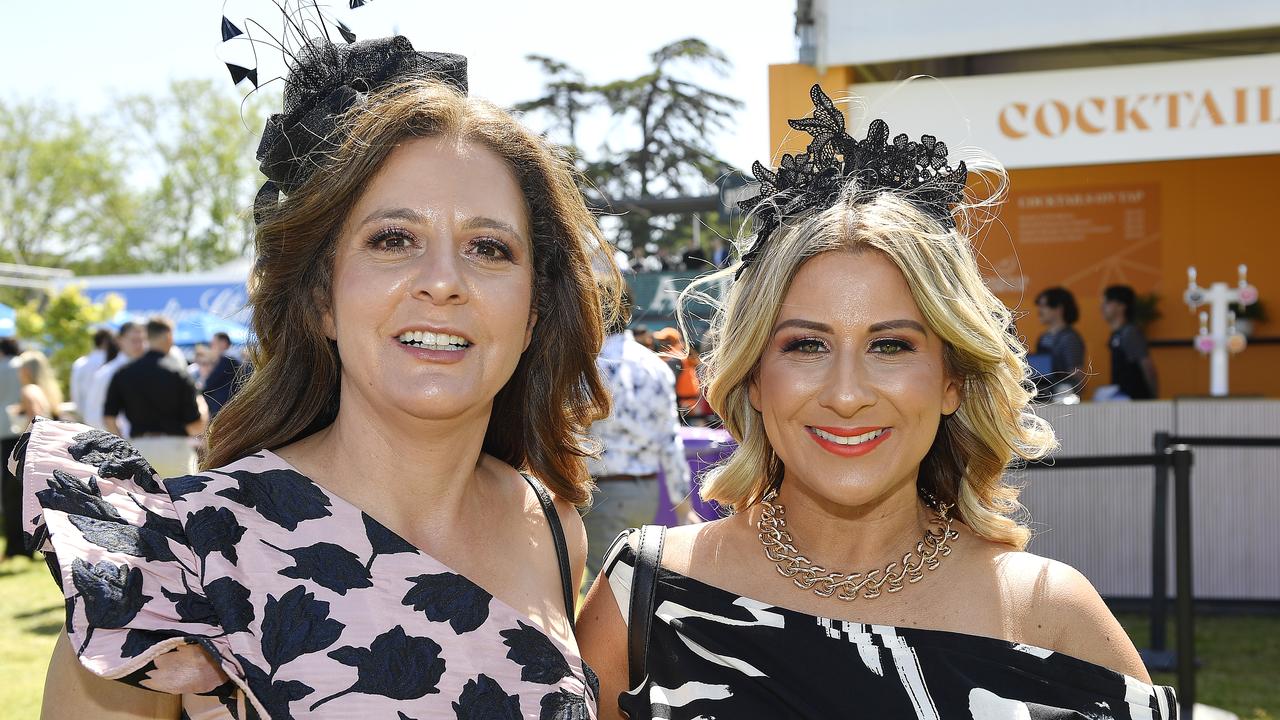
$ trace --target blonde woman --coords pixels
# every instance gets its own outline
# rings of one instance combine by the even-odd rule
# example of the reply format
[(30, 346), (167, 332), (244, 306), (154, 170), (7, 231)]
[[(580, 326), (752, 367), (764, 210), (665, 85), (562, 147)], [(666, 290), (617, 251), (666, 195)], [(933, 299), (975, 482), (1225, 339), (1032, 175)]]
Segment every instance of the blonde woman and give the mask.
[(1010, 460), (1041, 457), (1056, 444), (1050, 427), (1026, 408), (1033, 394), (1021, 346), (1009, 332), (1010, 314), (983, 284), (966, 236), (957, 227), (968, 169), (947, 166), (945, 145), (926, 135), (918, 144), (902, 136), (889, 143), (885, 123), (873, 123), (866, 141), (847, 136), (839, 109), (815, 86), (815, 117), (791, 123), (816, 137), (805, 155), (786, 158), (776, 174), (755, 166), (763, 190), (753, 206), (756, 237), (742, 263), (723, 272), (733, 282), (713, 326), (715, 349), (704, 360), (707, 397), (741, 447), (703, 486), (703, 495), (733, 510), (729, 517), (699, 526), (630, 532), (613, 545), (579, 619), (579, 645), (601, 680), (601, 718), (729, 718), (1167, 718), (1176, 715), (1172, 690), (1152, 686), (1134, 647), (1087, 580), (1070, 567), (1023, 552), (1030, 532), (1015, 520), (1017, 491), (1003, 477)]
[(10, 414), (15, 417), (15, 426), (20, 422), (23, 428), (35, 417), (57, 418), (62, 401), (62, 394), (53, 372), (45, 355), (38, 351), (27, 351), (17, 358), (18, 373), (21, 384), (21, 401), (10, 407)]

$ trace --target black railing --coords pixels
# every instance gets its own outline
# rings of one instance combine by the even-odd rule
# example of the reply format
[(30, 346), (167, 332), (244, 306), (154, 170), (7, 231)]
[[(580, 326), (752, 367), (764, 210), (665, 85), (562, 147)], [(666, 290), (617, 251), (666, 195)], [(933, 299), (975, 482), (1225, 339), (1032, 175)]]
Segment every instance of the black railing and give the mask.
[[(1143, 661), (1151, 671), (1175, 671), (1181, 717), (1190, 719), (1196, 696), (1195, 658), (1191, 475), (1193, 460), (1192, 447), (1253, 448), (1280, 448), (1280, 437), (1196, 436), (1158, 432), (1153, 437), (1153, 453), (1149, 455), (1120, 455), (1052, 458), (1026, 463), (1028, 469), (1070, 469), (1150, 466), (1154, 468), (1152, 515), (1152, 588), (1150, 608), (1150, 648), (1142, 650)], [(1175, 581), (1176, 653), (1167, 650), (1168, 585), (1169, 476), (1171, 470), (1173, 475), (1173, 516)]]
[[(1175, 447), (1266, 448), (1280, 448), (1280, 437), (1202, 436), (1155, 433), (1154, 442), (1157, 452)], [(1175, 554), (1180, 557), (1191, 553), (1191, 518), (1189, 472), (1183, 489), (1183, 479), (1179, 476), (1175, 458)], [(1191, 607), (1191, 567), (1188, 559), (1185, 576), (1180, 562), (1177, 568), (1177, 595), (1175, 611), (1178, 617), (1177, 640), (1179, 656), (1184, 642), (1193, 642), (1193, 613)], [(1168, 493), (1167, 488), (1168, 467), (1163, 472), (1157, 467), (1156, 513), (1162, 518), (1167, 516)], [(1180, 698), (1185, 684), (1194, 691), (1194, 658), (1179, 658), (1177, 665)], [(1160, 607), (1159, 643), (1163, 647), (1166, 631), (1164, 620), (1167, 598), (1165, 585), (1163, 579), (1159, 588), (1159, 602), (1153, 602), (1153, 608)], [(1163, 556), (1168, 537), (1162, 530), (1156, 546)], [(1157, 638), (1153, 612), (1152, 638), (1154, 643)], [(1166, 572), (1166, 563), (1160, 566), (1161, 578)], [(1192, 620), (1184, 623), (1184, 614)], [(1153, 600), (1157, 589), (1153, 586)], [(1159, 492), (1163, 486), (1163, 499)], [(1182, 592), (1185, 584), (1187, 593)]]
[[(1165, 441), (1162, 445), (1157, 435), (1156, 452), (1142, 455), (1112, 455), (1085, 457), (1053, 457), (1020, 465), (1028, 469), (1080, 469), (1148, 466), (1155, 468), (1156, 481), (1153, 502), (1153, 532), (1152, 555), (1153, 570), (1152, 637), (1155, 645), (1157, 620), (1161, 632), (1157, 647), (1142, 652), (1144, 662), (1152, 670), (1176, 669), (1180, 716), (1190, 719), (1195, 701), (1194, 602), (1192, 578), (1191, 509), (1190, 477), (1193, 457), (1188, 445)], [(1167, 477), (1169, 469), (1173, 470), (1175, 481), (1175, 560), (1177, 579), (1175, 611), (1178, 623), (1176, 655), (1171, 656), (1164, 648), (1164, 634), (1167, 573), (1167, 547), (1165, 518), (1167, 514)]]

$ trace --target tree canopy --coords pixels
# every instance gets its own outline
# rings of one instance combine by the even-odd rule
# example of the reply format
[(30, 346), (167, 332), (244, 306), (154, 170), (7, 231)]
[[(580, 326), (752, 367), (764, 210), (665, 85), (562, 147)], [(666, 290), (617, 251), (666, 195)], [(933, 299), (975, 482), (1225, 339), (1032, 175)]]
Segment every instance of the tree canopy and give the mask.
[(157, 271), (187, 271), (219, 265), (243, 254), (251, 238), (248, 210), (260, 179), (252, 153), (262, 126), (264, 101), (256, 96), (242, 104), (237, 96), (211, 81), (175, 81), (162, 93), (120, 99), (109, 111), (89, 116), (45, 101), (0, 101), (0, 262), (66, 267), (80, 274)]
[[(591, 85), (581, 72), (560, 61), (538, 54), (526, 58), (540, 68), (546, 78), (541, 96), (516, 105), (514, 109), (541, 119), (548, 134), (561, 140), (574, 152), (587, 183), (583, 190), (588, 199), (604, 207), (617, 200), (706, 193), (705, 186), (734, 168), (714, 152), (712, 138), (733, 125), (733, 114), (744, 105), (739, 100), (709, 88), (690, 78), (709, 72), (723, 77), (732, 67), (724, 53), (697, 38), (685, 38), (659, 48), (650, 55), (651, 69), (641, 75)], [(630, 212), (622, 218), (618, 241), (625, 246), (645, 244), (654, 237), (654, 220), (645, 213)], [(585, 118), (597, 110), (608, 112), (611, 130), (597, 149), (589, 151), (580, 145), (579, 131)], [(673, 238), (661, 237), (665, 245)]]

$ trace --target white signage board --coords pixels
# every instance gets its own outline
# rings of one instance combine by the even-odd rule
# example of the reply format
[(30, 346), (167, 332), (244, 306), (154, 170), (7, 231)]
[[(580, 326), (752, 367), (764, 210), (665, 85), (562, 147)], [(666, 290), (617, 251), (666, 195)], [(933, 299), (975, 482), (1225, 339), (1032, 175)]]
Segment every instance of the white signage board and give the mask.
[(985, 0), (979, 3), (959, 3), (948, 0), (892, 0), (885, 2), (858, 2), (854, 0), (813, 0), (818, 65), (823, 67), (991, 53), (1015, 50), (1068, 46), (1100, 42), (1206, 34), (1280, 26), (1280, 3), (1275, 0), (1120, 0), (1072, 0), (1068, 3), (1019, 0)]
[(1007, 167), (1046, 167), (1280, 153), (1280, 54), (954, 78), (917, 78), (904, 82), (851, 85), (850, 125), (863, 133), (872, 118), (884, 118), (894, 135), (905, 131), (914, 139), (925, 132), (945, 141), (954, 153), (964, 146), (975, 147), (998, 158)]

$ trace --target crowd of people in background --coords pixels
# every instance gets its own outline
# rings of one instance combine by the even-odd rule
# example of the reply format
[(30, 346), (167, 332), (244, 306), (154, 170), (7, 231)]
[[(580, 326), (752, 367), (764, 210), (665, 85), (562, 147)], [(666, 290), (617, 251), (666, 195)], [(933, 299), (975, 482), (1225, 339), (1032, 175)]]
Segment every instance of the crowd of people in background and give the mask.
[(620, 251), (615, 259), (620, 269), (625, 272), (640, 273), (685, 271), (704, 272), (727, 267), (732, 261), (732, 247), (722, 238), (715, 236), (706, 248), (699, 242), (691, 242), (685, 247), (674, 252), (664, 247), (654, 247), (650, 249), (642, 247), (634, 247), (630, 254)]
[[(669, 327), (658, 333), (676, 332), (676, 343), (663, 343), (661, 352), (656, 352), (652, 333), (628, 330), (625, 315), (610, 328), (595, 362), (612, 404), (612, 414), (592, 424), (589, 434), (599, 445), (599, 456), (588, 460), (588, 469), (597, 488), (590, 511), (582, 515), (590, 547), (606, 547), (622, 529), (652, 522), (660, 497), (658, 479), (661, 472), (670, 499), (682, 499), (676, 517), (683, 518), (689, 514), (690, 471), (679, 430), (681, 423), (677, 397), (677, 376), (672, 366), (673, 350), (678, 348), (678, 333)], [(588, 586), (601, 568), (602, 555), (588, 554), (584, 581)], [(630, 292), (623, 294), (624, 302), (630, 303)]]
[[(16, 338), (0, 338), (0, 404), (7, 414), (0, 424), (0, 451), (8, 458), (17, 439), (35, 417), (72, 420), (125, 437), (144, 452), (163, 477), (194, 472), (207, 424), (226, 403), (243, 380), (248, 367), (234, 355), (234, 345), (226, 333), (215, 333), (210, 344), (195, 346), (191, 360), (173, 341), (173, 323), (158, 316), (144, 322), (126, 321), (115, 330), (104, 328), (93, 331), (93, 350), (73, 362), (69, 376), (70, 396), (67, 404), (47, 357), (40, 350), (23, 350)], [(1, 469), (3, 492), (0, 502), (5, 516), (6, 555), (30, 555), (20, 534), (20, 487), (6, 465)]]
[[(0, 425), (0, 451), (6, 458), (11, 455), (19, 436), (24, 432), (32, 417), (41, 416), (58, 418), (62, 402), (62, 395), (45, 356), (37, 351), (23, 352), (16, 340), (11, 338), (0, 338), (0, 401), (6, 414)], [(5, 556), (20, 555), (32, 557), (21, 532), (21, 486), (5, 464), (0, 473), (0, 504), (3, 508), (6, 541)]]
[[(1037, 315), (1045, 330), (1036, 341), (1033, 351), (1028, 357), (1042, 401), (1058, 401), (1064, 398), (1080, 398), (1089, 375), (1085, 365), (1085, 341), (1074, 326), (1079, 318), (1079, 308), (1071, 291), (1063, 287), (1052, 287), (1042, 291), (1036, 298)], [(1132, 287), (1125, 285), (1112, 285), (1104, 288), (1101, 309), (1103, 319), (1112, 330), (1108, 340), (1111, 362), (1110, 383), (1096, 389), (1093, 400), (1152, 399), (1158, 395), (1157, 373), (1149, 352), (1147, 339), (1134, 320), (1138, 299)]]

